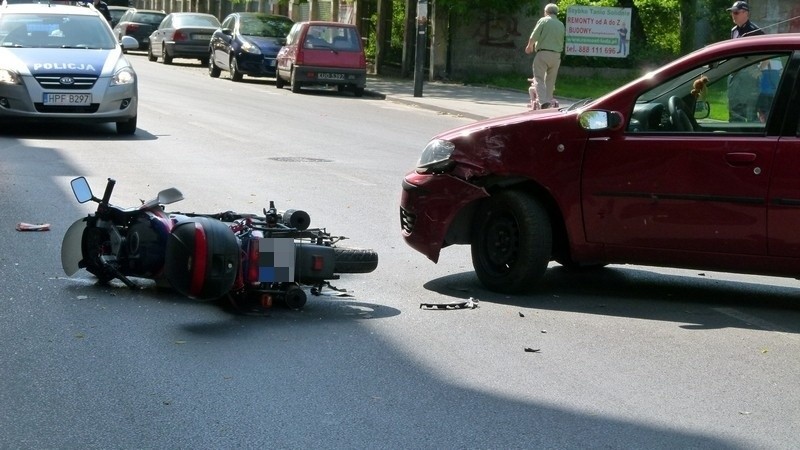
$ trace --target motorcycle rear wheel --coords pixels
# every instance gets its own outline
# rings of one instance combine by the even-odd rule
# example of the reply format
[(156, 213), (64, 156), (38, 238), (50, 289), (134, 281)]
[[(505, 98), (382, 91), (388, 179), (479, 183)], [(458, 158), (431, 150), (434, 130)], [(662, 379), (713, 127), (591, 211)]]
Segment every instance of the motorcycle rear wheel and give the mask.
[(374, 250), (368, 249), (340, 247), (333, 247), (335, 256), (334, 273), (369, 273), (375, 270), (378, 264), (378, 255)]

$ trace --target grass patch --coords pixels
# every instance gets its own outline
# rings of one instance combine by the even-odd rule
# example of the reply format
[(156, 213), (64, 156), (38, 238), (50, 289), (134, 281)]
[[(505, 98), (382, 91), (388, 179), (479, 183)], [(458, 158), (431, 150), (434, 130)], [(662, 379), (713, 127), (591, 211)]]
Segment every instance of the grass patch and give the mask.
[[(634, 77), (626, 78), (585, 77), (560, 73), (558, 76), (555, 93), (556, 97), (575, 99), (598, 98), (608, 93), (634, 79)], [(465, 84), (490, 86), (527, 92), (530, 85), (526, 76), (518, 74), (504, 74), (484, 77), (475, 77), (464, 80)], [(727, 100), (727, 93), (711, 90), (707, 99), (711, 107), (710, 119), (728, 121)]]
[[(634, 78), (619, 78), (585, 77), (566, 74), (558, 74), (555, 93), (557, 97), (578, 99), (589, 98), (598, 98), (632, 80)], [(479, 85), (485, 85), (522, 91), (526, 93), (530, 85), (526, 76), (515, 74), (505, 74), (492, 76), (470, 78), (465, 80), (466, 84)]]

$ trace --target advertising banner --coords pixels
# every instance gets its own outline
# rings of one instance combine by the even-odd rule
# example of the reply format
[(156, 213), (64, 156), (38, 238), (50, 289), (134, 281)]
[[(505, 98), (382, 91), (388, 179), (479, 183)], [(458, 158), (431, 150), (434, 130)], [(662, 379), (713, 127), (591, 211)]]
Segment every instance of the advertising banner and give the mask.
[(574, 5), (567, 8), (566, 25), (566, 55), (625, 58), (629, 53), (629, 44), (631, 16), (631, 8), (582, 6)]

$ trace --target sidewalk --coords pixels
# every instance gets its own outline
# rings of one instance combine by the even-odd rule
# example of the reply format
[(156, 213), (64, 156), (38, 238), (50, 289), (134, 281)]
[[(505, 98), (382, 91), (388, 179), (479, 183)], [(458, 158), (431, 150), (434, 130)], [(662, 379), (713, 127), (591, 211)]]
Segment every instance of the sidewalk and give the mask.
[(382, 98), (391, 101), (410, 105), (478, 120), (529, 111), (527, 105), (530, 100), (529, 95), (525, 92), (489, 87), (467, 86), (455, 83), (433, 82), (424, 82), (422, 88), (422, 97), (414, 97), (414, 81), (410, 79), (405, 79), (370, 76), (367, 80), (365, 94)]

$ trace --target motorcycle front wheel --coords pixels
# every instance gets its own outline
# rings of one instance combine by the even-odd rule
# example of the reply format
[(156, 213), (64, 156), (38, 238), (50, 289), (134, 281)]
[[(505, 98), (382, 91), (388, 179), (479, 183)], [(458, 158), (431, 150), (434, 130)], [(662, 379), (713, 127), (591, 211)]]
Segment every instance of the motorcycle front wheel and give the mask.
[(117, 276), (103, 263), (102, 258), (105, 249), (110, 247), (110, 237), (107, 231), (96, 227), (87, 227), (84, 231), (82, 239), (82, 251), (83, 257), (82, 264), (88, 272), (96, 276), (101, 284), (107, 283)]
[(333, 247), (335, 256), (334, 273), (369, 273), (375, 270), (378, 264), (378, 255), (374, 250), (368, 249), (340, 247)]

